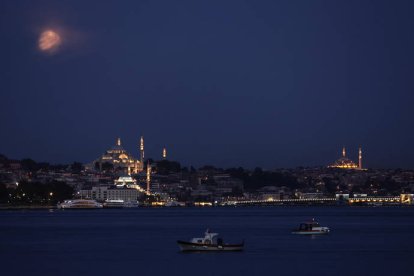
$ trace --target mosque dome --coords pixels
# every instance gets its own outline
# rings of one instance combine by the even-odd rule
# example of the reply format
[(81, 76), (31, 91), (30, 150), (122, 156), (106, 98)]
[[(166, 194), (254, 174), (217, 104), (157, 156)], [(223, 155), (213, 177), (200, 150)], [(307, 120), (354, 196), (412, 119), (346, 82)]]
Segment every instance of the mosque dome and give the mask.
[(122, 139), (118, 138), (116, 144), (109, 150), (108, 151), (108, 152), (112, 152), (117, 153), (125, 152), (125, 151), (121, 144), (121, 140)]
[[(143, 164), (142, 159), (140, 160), (135, 159), (135, 158), (122, 147), (121, 140), (122, 139), (118, 138), (116, 144), (108, 150), (99, 158), (94, 161), (95, 165), (97, 163), (100, 167), (104, 163), (109, 163), (113, 164), (115, 168), (119, 169), (120, 168), (129, 174), (130, 176), (131, 172), (137, 173), (143, 170)], [(141, 155), (143, 158), (143, 138), (141, 138)]]
[(350, 169), (360, 169), (360, 166), (351, 160), (346, 157), (346, 155), (345, 146), (342, 151), (342, 157), (337, 160), (332, 164), (327, 167), (333, 168)]
[(328, 167), (336, 168), (353, 169), (358, 168), (358, 165), (351, 160), (345, 157), (342, 157), (337, 160), (331, 165)]

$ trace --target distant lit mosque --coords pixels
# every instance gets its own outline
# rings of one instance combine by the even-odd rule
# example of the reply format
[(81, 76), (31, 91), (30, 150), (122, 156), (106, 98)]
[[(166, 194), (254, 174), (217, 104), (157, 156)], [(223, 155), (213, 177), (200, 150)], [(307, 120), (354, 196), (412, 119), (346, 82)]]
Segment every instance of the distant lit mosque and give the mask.
[(102, 170), (103, 164), (107, 163), (112, 164), (115, 169), (120, 169), (125, 171), (129, 175), (132, 173), (136, 174), (144, 170), (144, 140), (142, 136), (141, 136), (139, 145), (140, 157), (138, 161), (122, 147), (121, 140), (122, 139), (118, 138), (116, 144), (110, 149), (105, 152), (101, 157), (97, 159), (94, 162), (96, 169), (99, 165), (99, 169)]
[(345, 147), (343, 147), (342, 152), (342, 157), (337, 160), (332, 164), (327, 167), (332, 168), (348, 169), (363, 170), (362, 165), (362, 152), (361, 148), (359, 148), (358, 153), (358, 164), (357, 164), (351, 160), (346, 157), (346, 151)]

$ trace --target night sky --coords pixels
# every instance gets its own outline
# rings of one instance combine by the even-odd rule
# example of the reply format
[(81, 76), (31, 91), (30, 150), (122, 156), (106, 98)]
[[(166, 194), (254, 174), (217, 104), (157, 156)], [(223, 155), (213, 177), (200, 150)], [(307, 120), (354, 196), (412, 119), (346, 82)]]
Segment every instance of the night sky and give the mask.
[[(342, 146), (346, 146), (351, 159), (357, 160), (357, 147), (362, 146), (364, 153), (364, 164), (369, 167), (397, 167), (414, 168), (414, 15), (414, 1), (345, 0), (341, 1), (255, 1), (212, 1), (135, 1), (33, 1), (1, 0), (0, 5), (0, 152), (11, 158), (29, 158), (53, 163), (90, 162), (114, 144), (117, 137), (121, 137), (124, 147), (138, 158), (138, 142), (141, 134), (145, 137), (146, 157), (160, 159), (163, 145), (167, 147), (169, 159), (180, 161), (184, 166), (209, 164), (226, 167), (239, 166), (268, 168), (325, 165), (340, 157)], [(46, 30), (52, 30), (60, 35), (61, 43), (52, 51), (41, 51), (38, 44), (40, 34)]]

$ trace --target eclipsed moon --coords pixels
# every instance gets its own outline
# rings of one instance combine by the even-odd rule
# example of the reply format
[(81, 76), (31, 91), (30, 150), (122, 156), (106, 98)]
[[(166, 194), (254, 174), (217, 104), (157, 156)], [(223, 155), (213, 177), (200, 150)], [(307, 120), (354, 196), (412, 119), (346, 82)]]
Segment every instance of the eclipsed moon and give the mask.
[(40, 50), (45, 51), (52, 51), (57, 49), (60, 45), (62, 41), (60, 35), (56, 32), (52, 30), (47, 30), (42, 32), (39, 38), (38, 42), (38, 46)]

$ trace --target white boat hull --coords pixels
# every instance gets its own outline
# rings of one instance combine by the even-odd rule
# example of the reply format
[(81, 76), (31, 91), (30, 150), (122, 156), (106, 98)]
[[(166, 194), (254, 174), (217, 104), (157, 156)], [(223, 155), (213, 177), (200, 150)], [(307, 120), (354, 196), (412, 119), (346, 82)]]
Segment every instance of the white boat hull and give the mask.
[(328, 231), (293, 231), (292, 234), (305, 235), (320, 235), (327, 234), (330, 232)]
[(103, 206), (102, 204), (97, 202), (94, 200), (87, 200), (80, 199), (76, 199), (72, 200), (66, 200), (56, 206), (60, 209), (96, 209), (103, 208)]
[(244, 244), (231, 245), (227, 244), (220, 245), (212, 244), (197, 244), (188, 242), (178, 241), (177, 242), (182, 252), (183, 251), (242, 251), (244, 247)]

